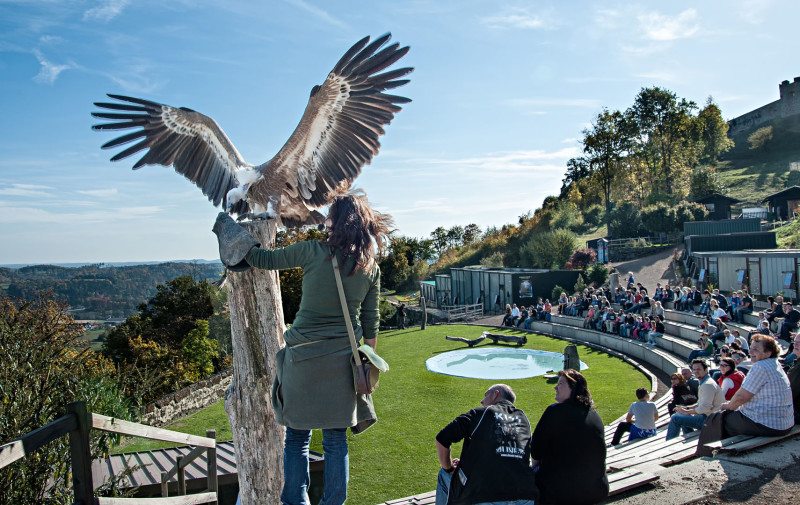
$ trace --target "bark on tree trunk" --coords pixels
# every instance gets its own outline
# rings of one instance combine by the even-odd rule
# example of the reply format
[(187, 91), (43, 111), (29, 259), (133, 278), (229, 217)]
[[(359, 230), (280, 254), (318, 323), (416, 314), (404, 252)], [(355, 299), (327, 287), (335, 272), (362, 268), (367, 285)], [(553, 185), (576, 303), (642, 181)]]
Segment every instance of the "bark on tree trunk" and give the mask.
[[(225, 408), (231, 423), (237, 462), (240, 495), (242, 505), (254, 505), (279, 503), (283, 480), (283, 458), (284, 428), (276, 422), (270, 399), (270, 388), (276, 373), (275, 354), (284, 345), (283, 336), (284, 328), (282, 306), (277, 271), (250, 269), (241, 273), (228, 272), (230, 317), (234, 367), (232, 383), (226, 393)], [(276, 227), (272, 221), (245, 224), (245, 226), (264, 247), (274, 247)]]

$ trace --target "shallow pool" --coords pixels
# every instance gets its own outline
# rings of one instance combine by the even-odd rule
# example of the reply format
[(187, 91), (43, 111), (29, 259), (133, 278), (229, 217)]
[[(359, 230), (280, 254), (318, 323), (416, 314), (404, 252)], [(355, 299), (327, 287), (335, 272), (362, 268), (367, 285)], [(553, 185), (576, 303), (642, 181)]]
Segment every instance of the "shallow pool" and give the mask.
[[(563, 369), (563, 353), (527, 349), (500, 347), (482, 347), (480, 348), (464, 349), (446, 352), (430, 358), (426, 361), (426, 368), (430, 371), (447, 375), (469, 378), (492, 379), (519, 379), (543, 375), (549, 371), (557, 371)], [(581, 361), (579, 369), (583, 370), (589, 367)]]

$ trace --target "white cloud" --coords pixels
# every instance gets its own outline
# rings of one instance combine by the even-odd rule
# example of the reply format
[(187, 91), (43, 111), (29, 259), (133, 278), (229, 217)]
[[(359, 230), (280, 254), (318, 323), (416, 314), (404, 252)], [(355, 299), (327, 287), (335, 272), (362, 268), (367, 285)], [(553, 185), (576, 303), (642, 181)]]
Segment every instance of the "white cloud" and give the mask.
[(544, 16), (539, 14), (534, 14), (525, 9), (516, 8), (518, 9), (508, 9), (495, 15), (485, 17), (481, 19), (482, 23), (492, 28), (501, 29), (545, 29), (553, 27), (553, 22), (549, 20)]
[(697, 11), (693, 8), (689, 8), (674, 16), (669, 16), (656, 12), (642, 13), (637, 16), (642, 32), (647, 39), (658, 41), (669, 41), (691, 37), (696, 34), (699, 30)]
[(53, 84), (62, 72), (69, 69), (76, 68), (75, 63), (57, 64), (53, 63), (46, 59), (37, 48), (33, 52), (41, 66), (39, 73), (33, 78), (37, 82), (47, 84)]
[(155, 73), (154, 66), (150, 61), (140, 59), (140, 60), (126, 63), (120, 72), (114, 72), (104, 73), (108, 78), (125, 91), (144, 94), (148, 94), (152, 93), (164, 85), (166, 81), (160, 81), (153, 78)]
[(135, 220), (154, 216), (164, 209), (159, 206), (124, 207), (116, 209), (106, 208), (102, 210), (83, 210), (67, 209), (61, 208), (53, 211), (38, 207), (30, 207), (14, 205), (9, 202), (0, 201), (0, 206), (3, 210), (0, 214), (0, 223), (9, 224), (36, 223), (67, 224), (84, 223), (110, 223), (128, 219)]
[(39, 43), (46, 45), (57, 45), (63, 43), (63, 38), (59, 36), (51, 35), (42, 35), (39, 39)]
[(523, 172), (535, 173), (540, 172), (551, 172), (562, 173), (565, 169), (565, 164), (567, 160), (580, 154), (580, 149), (574, 145), (553, 151), (537, 150), (525, 150), (505, 151), (470, 157), (458, 158), (430, 158), (411, 160), (407, 161), (411, 166), (434, 165), (446, 165), (459, 169), (462, 174), (472, 176), (483, 177), (486, 172), (495, 172), (499, 174), (507, 174)]
[(132, 207), (123, 207), (115, 211), (115, 216), (119, 218), (135, 218), (151, 216), (159, 213), (164, 209), (159, 206), (134, 206)]
[(284, 0), (288, 3), (311, 14), (321, 20), (327, 23), (340, 28), (346, 28), (349, 26), (344, 22), (321, 8), (311, 4), (304, 0)]
[(129, 2), (129, 0), (101, 0), (98, 5), (84, 12), (83, 19), (86, 20), (95, 20), (103, 22), (108, 22), (120, 15)]
[(107, 198), (118, 194), (118, 190), (115, 188), (109, 188), (105, 189), (81, 190), (76, 191), (79, 193), (84, 195), (102, 198)]
[(36, 197), (46, 196), (45, 197), (53, 196), (47, 191), (54, 189), (47, 186), (28, 184), (12, 184), (9, 186), (0, 188), (0, 195), (7, 196)]

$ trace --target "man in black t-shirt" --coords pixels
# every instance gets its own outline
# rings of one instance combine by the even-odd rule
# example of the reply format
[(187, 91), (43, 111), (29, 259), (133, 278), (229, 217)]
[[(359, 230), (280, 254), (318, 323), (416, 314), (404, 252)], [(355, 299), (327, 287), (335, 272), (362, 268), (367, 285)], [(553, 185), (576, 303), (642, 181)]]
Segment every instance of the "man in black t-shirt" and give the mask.
[[(531, 451), (531, 425), (523, 411), (514, 407), (515, 394), (509, 386), (497, 383), (487, 390), (479, 408), (473, 409), (457, 417), (436, 435), (437, 454), (442, 468), (439, 473), (436, 495), (436, 505), (470, 505), (501, 501), (516, 505), (532, 505), (538, 496), (534, 472), (530, 465)], [(460, 459), (451, 459), (450, 446), (460, 440), (464, 441)]]

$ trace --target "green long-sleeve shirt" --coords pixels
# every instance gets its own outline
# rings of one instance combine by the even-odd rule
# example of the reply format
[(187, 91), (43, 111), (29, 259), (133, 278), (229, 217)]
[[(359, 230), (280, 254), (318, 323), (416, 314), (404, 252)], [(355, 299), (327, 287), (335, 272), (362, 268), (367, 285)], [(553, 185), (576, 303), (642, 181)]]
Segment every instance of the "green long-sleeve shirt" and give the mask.
[[(254, 267), (275, 270), (289, 269), (297, 267), (303, 268), (302, 293), (300, 307), (292, 326), (310, 339), (347, 337), (346, 327), (342, 318), (342, 312), (331, 261), (329, 247), (318, 241), (303, 241), (285, 247), (271, 250), (255, 248), (246, 256), (247, 262)], [(343, 285), (351, 319), (357, 338), (363, 336), (369, 340), (377, 335), (379, 324), (379, 312), (378, 303), (380, 284), (380, 270), (375, 266), (368, 272), (357, 271), (348, 276), (354, 260), (342, 262), (340, 258)]]

